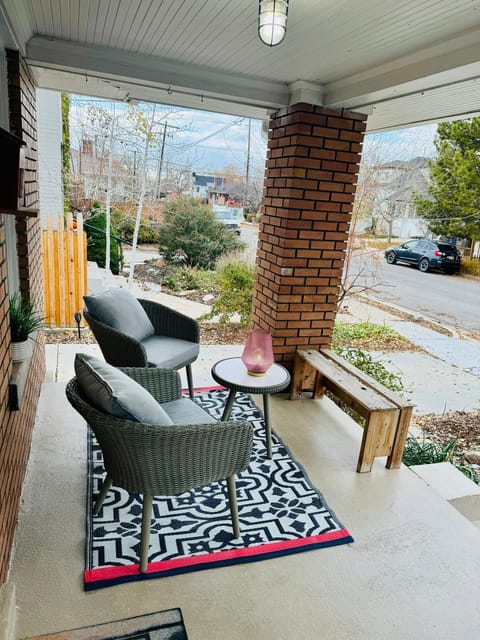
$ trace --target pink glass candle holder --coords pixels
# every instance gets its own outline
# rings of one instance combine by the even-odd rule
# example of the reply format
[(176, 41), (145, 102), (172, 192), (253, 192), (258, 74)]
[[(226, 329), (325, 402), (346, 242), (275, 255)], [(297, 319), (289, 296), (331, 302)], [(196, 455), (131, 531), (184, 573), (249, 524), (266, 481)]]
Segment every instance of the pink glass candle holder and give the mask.
[(257, 328), (249, 332), (244, 350), (242, 356), (242, 360), (247, 370), (249, 375), (256, 376), (260, 376), (264, 375), (274, 362), (272, 339), (271, 335), (267, 331)]

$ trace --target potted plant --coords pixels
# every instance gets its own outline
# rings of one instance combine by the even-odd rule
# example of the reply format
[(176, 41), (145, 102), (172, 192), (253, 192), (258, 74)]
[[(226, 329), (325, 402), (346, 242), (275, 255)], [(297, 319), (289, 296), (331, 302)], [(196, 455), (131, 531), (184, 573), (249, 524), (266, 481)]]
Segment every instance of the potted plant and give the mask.
[(22, 301), (20, 294), (16, 291), (9, 299), (9, 309), (12, 351), (12, 358), (14, 362), (22, 361), (30, 357), (32, 349), (29, 339), (31, 335), (43, 326), (44, 317), (40, 316), (35, 308), (34, 302), (28, 302)]

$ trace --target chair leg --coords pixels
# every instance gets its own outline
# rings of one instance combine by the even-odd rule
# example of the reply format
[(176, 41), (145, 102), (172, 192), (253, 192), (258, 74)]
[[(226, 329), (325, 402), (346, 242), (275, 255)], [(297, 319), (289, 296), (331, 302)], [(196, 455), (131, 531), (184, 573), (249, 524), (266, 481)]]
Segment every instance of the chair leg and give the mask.
[(229, 504), (233, 530), (233, 538), (236, 539), (240, 537), (240, 528), (238, 514), (237, 501), (235, 479), (235, 475), (227, 477), (227, 483)]
[(141, 531), (140, 561), (140, 572), (145, 574), (148, 564), (148, 556), (152, 508), (152, 496), (144, 493), (143, 498), (142, 520)]
[(186, 365), (186, 372), (190, 399), (192, 399), (192, 401), (194, 397), (193, 388), (193, 382), (191, 364), (187, 364), (189, 365)]
[(94, 515), (97, 515), (99, 511), (102, 506), (104, 500), (112, 485), (112, 480), (108, 474), (107, 474), (102, 485), (100, 492), (97, 497), (94, 505), (93, 512)]

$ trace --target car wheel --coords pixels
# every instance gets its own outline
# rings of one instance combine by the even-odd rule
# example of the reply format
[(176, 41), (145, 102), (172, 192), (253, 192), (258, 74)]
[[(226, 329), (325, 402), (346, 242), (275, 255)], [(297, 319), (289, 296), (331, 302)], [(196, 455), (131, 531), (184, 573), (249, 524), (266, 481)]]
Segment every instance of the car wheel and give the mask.
[(394, 251), (391, 251), (387, 254), (386, 259), (388, 264), (395, 264), (397, 259)]
[(429, 261), (427, 258), (423, 258), (419, 261), (418, 266), (419, 270), (424, 273), (428, 271), (429, 267)]

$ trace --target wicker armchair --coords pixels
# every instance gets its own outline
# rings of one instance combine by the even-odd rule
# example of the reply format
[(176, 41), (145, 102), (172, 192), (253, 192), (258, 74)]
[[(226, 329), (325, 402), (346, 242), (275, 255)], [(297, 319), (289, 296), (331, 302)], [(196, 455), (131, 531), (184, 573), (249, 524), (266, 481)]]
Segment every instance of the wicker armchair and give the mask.
[(122, 368), (122, 370), (148, 390), (168, 413), (168, 405), (163, 404), (178, 400), (183, 404), (182, 416), (186, 414), (198, 417), (193, 424), (175, 424), (171, 426), (156, 426), (113, 417), (94, 408), (83, 399), (76, 378), (71, 379), (66, 388), (66, 395), (72, 405), (85, 419), (96, 436), (102, 450), (106, 475), (102, 488), (95, 502), (94, 514), (98, 513), (112, 484), (131, 492), (135, 492), (143, 495), (140, 555), (140, 572), (147, 571), (150, 529), (152, 509), (152, 497), (158, 495), (177, 495), (193, 488), (226, 479), (234, 539), (240, 536), (236, 499), (235, 474), (245, 469), (249, 465), (253, 436), (252, 426), (247, 421), (216, 421), (193, 401), (181, 397), (180, 379), (177, 371), (152, 368)]
[(194, 319), (154, 301), (143, 299), (138, 299), (154, 327), (155, 335), (140, 341), (110, 326), (84, 308), (83, 314), (99, 345), (105, 359), (108, 363), (118, 367), (154, 367), (180, 369), (186, 367), (187, 378), (190, 397), (193, 398), (193, 385), (191, 365), (198, 357), (200, 336), (199, 325)]

